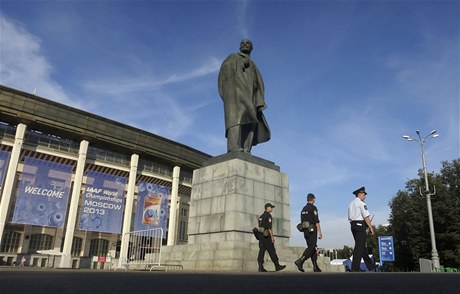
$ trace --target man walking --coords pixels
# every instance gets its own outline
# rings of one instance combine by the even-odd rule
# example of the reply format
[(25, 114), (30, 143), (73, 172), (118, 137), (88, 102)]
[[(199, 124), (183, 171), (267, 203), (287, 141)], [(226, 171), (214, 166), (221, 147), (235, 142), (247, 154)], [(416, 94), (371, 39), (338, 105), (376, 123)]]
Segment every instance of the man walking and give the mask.
[(272, 218), (271, 214), (270, 214), (275, 206), (270, 203), (265, 204), (265, 209), (264, 213), (260, 216), (258, 220), (259, 226), (259, 235), (258, 237), (259, 243), (258, 266), (259, 264), (258, 271), (260, 272), (264, 272), (268, 271), (263, 267), (265, 252), (267, 250), (272, 261), (275, 265), (275, 270), (278, 271), (283, 270), (287, 265), (280, 265), (279, 261), (274, 245), (275, 241), (272, 229)]
[(295, 261), (295, 266), (296, 265), (299, 271), (304, 272), (303, 265), (305, 261), (309, 258), (311, 258), (313, 264), (313, 268), (314, 272), (322, 272), (317, 263), (317, 238), (322, 239), (322, 235), (318, 213), (318, 210), (314, 204), (315, 202), (315, 195), (310, 192), (307, 196), (307, 205), (302, 209), (301, 214), (301, 222), (305, 239), (307, 244), (307, 247), (300, 258)]
[(364, 201), (366, 198), (366, 194), (365, 187), (361, 187), (353, 192), (355, 199), (348, 205), (348, 218), (350, 222), (352, 232), (355, 242), (355, 246), (353, 252), (352, 268), (351, 269), (352, 272), (361, 272), (360, 265), (362, 257), (369, 271), (373, 271), (375, 267), (370, 257), (369, 257), (365, 242), (366, 242), (366, 226), (368, 227), (372, 236), (374, 236), (374, 230), (371, 223), (369, 209)]
[(21, 260), (21, 264), (20, 262), (19, 267), (24, 267), (25, 265), (26, 259), (24, 255)]

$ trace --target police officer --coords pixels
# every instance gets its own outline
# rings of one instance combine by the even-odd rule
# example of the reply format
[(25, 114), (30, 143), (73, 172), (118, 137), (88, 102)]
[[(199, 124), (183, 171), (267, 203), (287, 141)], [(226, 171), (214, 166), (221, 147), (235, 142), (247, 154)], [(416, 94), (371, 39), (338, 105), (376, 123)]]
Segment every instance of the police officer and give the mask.
[(366, 226), (368, 227), (372, 236), (374, 236), (374, 230), (372, 226), (370, 218), (369, 219), (370, 214), (366, 204), (364, 201), (367, 194), (364, 187), (361, 187), (353, 192), (355, 199), (348, 205), (348, 218), (350, 222), (352, 232), (355, 242), (355, 246), (353, 252), (353, 258), (351, 272), (361, 272), (360, 265), (362, 257), (363, 258), (367, 268), (372, 271), (376, 268), (368, 254), (366, 246)]
[(307, 204), (303, 208), (301, 212), (301, 222), (307, 247), (300, 258), (295, 261), (295, 266), (296, 265), (299, 271), (304, 272), (303, 263), (309, 258), (311, 258), (313, 264), (313, 268), (314, 272), (321, 272), (321, 270), (318, 266), (317, 261), (317, 238), (322, 239), (322, 236), (319, 218), (318, 214), (318, 210), (314, 204), (315, 202), (315, 195), (310, 192), (307, 196)]
[(280, 265), (279, 261), (274, 245), (275, 241), (272, 229), (272, 218), (271, 214), (270, 214), (275, 206), (270, 203), (265, 204), (265, 209), (264, 213), (260, 216), (258, 220), (260, 232), (259, 239), (258, 237), (259, 243), (258, 266), (259, 264), (258, 271), (260, 272), (264, 272), (268, 271), (263, 267), (265, 252), (267, 250), (272, 261), (275, 265), (275, 270), (278, 271), (283, 270), (287, 265)]

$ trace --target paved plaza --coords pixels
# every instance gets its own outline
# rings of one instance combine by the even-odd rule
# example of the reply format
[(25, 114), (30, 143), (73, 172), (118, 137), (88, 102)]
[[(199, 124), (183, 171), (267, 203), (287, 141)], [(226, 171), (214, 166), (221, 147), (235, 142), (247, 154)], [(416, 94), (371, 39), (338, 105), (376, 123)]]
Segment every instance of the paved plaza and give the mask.
[(193, 272), (180, 270), (163, 272), (134, 271), (85, 270), (49, 269), (35, 268), (1, 267), (0, 272), (1, 294), (18, 293), (133, 293), (228, 293), (236, 294), (251, 293), (314, 293), (311, 289), (315, 289), (315, 293), (405, 293), (460, 293), (460, 274), (456, 273), (288, 273), (278, 272), (256, 273), (214, 272)]

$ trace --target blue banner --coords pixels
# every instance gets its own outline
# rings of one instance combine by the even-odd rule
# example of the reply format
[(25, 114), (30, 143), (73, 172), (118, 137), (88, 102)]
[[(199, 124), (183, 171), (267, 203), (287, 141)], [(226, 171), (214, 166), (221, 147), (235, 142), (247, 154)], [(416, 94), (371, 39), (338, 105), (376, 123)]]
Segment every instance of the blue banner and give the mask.
[(123, 214), (124, 200), (124, 193), (126, 182), (126, 178), (92, 171), (88, 171), (83, 204), (80, 219), (80, 229), (90, 231), (116, 233), (121, 233), (121, 227)]
[(3, 185), (5, 177), (8, 164), (9, 156), (9, 152), (7, 151), (1, 151), (0, 149), (0, 197), (1, 199), (1, 194), (3, 190)]
[(163, 186), (142, 182), (138, 182), (138, 198), (135, 224), (134, 228), (136, 231), (157, 228), (163, 228), (163, 233), (165, 237), (167, 220), (169, 212), (168, 203), (170, 192), (170, 188)]
[(23, 172), (20, 178), (19, 189), (12, 221), (13, 223), (28, 224), (41, 226), (60, 227), (64, 226), (71, 183), (71, 178), (73, 166), (61, 164), (29, 157), (25, 157)]

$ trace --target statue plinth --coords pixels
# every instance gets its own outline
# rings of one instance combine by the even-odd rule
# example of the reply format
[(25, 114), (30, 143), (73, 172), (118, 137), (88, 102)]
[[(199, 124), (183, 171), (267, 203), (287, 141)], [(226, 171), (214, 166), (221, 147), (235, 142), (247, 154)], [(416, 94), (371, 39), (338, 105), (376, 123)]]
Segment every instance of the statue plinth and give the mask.
[(189, 244), (230, 241), (235, 241), (249, 243), (258, 243), (252, 232), (252, 228), (258, 226), (258, 218), (264, 210), (265, 203), (269, 202), (276, 206), (272, 214), (273, 218), (273, 228), (277, 243), (281, 246), (287, 244), (290, 236), (290, 218), (288, 180), (287, 174), (282, 174), (274, 163), (242, 152), (232, 152), (211, 159), (204, 163), (204, 167), (195, 171), (193, 177), (188, 231), (189, 239)]
[[(273, 220), (273, 230), (275, 235), (278, 254), (282, 259), (285, 254), (296, 257), (301, 254), (303, 248), (299, 248), (293, 253), (288, 247), (290, 232), (290, 215), (288, 183), (287, 175), (281, 173), (279, 167), (272, 162), (241, 152), (233, 152), (209, 159), (201, 168), (194, 171), (193, 178), (188, 227), (188, 244), (163, 247), (162, 252), (162, 263), (179, 265), (188, 270), (218, 270), (244, 272), (252, 272), (257, 271), (258, 242), (252, 233), (252, 229), (258, 226), (258, 217), (263, 213), (265, 204), (269, 202), (276, 206), (272, 212)], [(272, 265), (271, 261), (266, 263), (266, 268), (270, 270)], [(270, 259), (266, 254), (267, 261)]]

